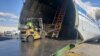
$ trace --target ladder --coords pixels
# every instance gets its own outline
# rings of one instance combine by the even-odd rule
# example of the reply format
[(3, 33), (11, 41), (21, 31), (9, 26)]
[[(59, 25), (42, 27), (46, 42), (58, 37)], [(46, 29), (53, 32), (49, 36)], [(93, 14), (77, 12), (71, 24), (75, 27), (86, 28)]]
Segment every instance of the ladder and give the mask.
[(55, 29), (52, 34), (52, 37), (54, 37), (58, 38), (60, 30), (61, 30), (61, 28), (65, 14), (66, 10), (66, 7), (61, 7), (57, 9), (54, 19), (52, 24), (54, 25), (54, 29)]

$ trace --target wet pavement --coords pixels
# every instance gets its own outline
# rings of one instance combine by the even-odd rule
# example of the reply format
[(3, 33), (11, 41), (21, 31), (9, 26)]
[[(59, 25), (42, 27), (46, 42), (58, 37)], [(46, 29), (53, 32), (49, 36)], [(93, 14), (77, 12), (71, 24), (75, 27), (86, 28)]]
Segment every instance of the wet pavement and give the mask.
[(20, 56), (21, 52), (20, 43), (20, 41), (16, 40), (9, 39), (11, 40), (0, 41), (0, 56)]
[(57, 40), (45, 38), (44, 39), (36, 40), (33, 42), (32, 43), (22, 42), (18, 39), (12, 39), (4, 41), (0, 41), (0, 56), (49, 56), (58, 50), (62, 48), (68, 44), (76, 42), (73, 40)]

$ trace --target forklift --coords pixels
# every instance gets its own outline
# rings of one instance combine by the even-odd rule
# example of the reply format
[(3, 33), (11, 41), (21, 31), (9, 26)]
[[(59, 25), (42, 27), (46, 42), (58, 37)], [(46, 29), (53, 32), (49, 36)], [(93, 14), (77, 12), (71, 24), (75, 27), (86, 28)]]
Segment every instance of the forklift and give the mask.
[(41, 39), (43, 27), (42, 19), (40, 18), (29, 18), (26, 23), (26, 25), (22, 25), (20, 29), (20, 33), (21, 41), (28, 42), (33, 42), (33, 40), (40, 39)]

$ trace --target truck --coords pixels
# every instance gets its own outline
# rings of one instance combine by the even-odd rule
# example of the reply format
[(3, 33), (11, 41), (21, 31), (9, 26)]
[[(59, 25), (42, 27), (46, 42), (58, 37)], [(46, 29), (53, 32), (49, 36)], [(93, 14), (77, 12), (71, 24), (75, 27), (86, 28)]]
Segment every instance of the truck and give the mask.
[(33, 41), (33, 40), (40, 39), (41, 39), (42, 32), (43, 26), (42, 28), (43, 23), (42, 25), (42, 19), (40, 18), (29, 18), (26, 23), (25, 25), (21, 25), (20, 30), (20, 37), (22, 41), (34, 42)]

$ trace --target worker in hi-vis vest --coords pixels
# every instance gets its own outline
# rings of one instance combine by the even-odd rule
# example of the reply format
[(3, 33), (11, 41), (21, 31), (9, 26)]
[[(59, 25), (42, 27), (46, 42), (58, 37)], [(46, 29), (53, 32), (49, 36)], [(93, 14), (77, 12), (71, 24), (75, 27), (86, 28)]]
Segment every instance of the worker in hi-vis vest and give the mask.
[(33, 23), (30, 21), (28, 21), (26, 25), (30, 28), (29, 29), (33, 28), (35, 30)]

